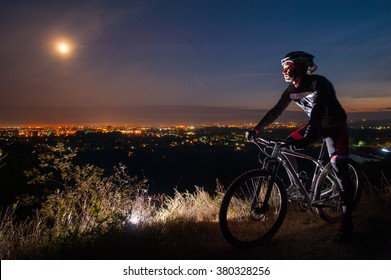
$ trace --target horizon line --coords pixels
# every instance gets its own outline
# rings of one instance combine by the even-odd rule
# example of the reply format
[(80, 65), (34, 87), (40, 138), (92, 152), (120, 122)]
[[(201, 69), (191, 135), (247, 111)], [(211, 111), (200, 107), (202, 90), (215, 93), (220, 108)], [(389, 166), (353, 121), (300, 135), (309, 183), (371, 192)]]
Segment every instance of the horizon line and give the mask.
[[(0, 126), (31, 126), (80, 125), (122, 125), (145, 126), (177, 126), (184, 125), (188, 126), (201, 125), (220, 124), (224, 125), (231, 124), (248, 124), (257, 123), (266, 113), (269, 109), (262, 109), (250, 108), (247, 106), (227, 107), (192, 105), (143, 105), (121, 106), (112, 106), (70, 107), (60, 107), (40, 106), (36, 107), (16, 106), (12, 107), (0, 105)], [(348, 117), (348, 122), (352, 121), (373, 120), (391, 120), (391, 111), (347, 111)], [(302, 111), (296, 110), (287, 110), (275, 121), (280, 122), (292, 122), (306, 123), (309, 119)]]
[[(257, 124), (254, 122), (236, 122), (228, 123), (214, 122), (208, 123), (186, 124), (181, 123), (159, 124), (150, 124), (122, 123), (118, 123), (106, 122), (104, 123), (34, 123), (26, 124), (28, 123), (20, 124), (0, 124), (0, 129), (23, 128), (52, 128), (56, 127), (60, 128), (67, 127), (77, 127), (81, 128), (86, 127), (114, 127), (112, 128), (128, 127), (143, 128), (141, 127), (153, 128), (174, 127), (178, 128), (183, 127), (221, 127), (238, 126), (236, 127), (245, 126), (251, 127)], [(348, 124), (359, 123), (368, 123), (370, 124), (378, 122), (391, 122), (391, 118), (386, 118), (384, 119), (370, 119), (352, 120), (348, 121)], [(303, 122), (297, 121), (276, 121), (268, 126), (288, 125), (289, 124), (293, 125), (295, 124), (299, 126), (303, 124)]]

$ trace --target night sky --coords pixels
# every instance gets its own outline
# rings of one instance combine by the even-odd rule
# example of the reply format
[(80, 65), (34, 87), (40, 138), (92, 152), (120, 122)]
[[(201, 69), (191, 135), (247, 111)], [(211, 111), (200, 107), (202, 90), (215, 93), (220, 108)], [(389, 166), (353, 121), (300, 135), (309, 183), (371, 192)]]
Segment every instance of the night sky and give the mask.
[[(319, 74), (328, 77), (333, 83), (341, 102), (352, 118), (391, 118), (391, 1), (366, 0), (362, 1), (310, 1), (240, 0), (236, 1), (198, 0), (146, 0), (42, 1), (0, 0), (0, 125), (124, 123), (131, 124), (194, 124), (198, 123), (258, 121), (265, 111), (273, 106), (287, 85), (282, 78), (280, 60), (288, 51), (301, 50), (314, 54)], [(287, 110), (299, 110), (293, 103)], [(288, 112), (284, 118), (292, 116)]]

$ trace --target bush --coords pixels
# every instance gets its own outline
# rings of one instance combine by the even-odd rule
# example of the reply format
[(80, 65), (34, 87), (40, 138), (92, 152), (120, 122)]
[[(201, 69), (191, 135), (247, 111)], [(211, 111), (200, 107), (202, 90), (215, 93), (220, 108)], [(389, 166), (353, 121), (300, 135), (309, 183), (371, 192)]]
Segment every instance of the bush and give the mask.
[(102, 178), (103, 170), (92, 165), (79, 166), (72, 164), (72, 159), (76, 156), (76, 152), (70, 149), (65, 149), (64, 145), (60, 144), (55, 147), (48, 147), (48, 152), (39, 156), (39, 167), (25, 173), (30, 179), (29, 183), (36, 183), (44, 185), (55, 183), (56, 190), (45, 197), (41, 205), (35, 212), (33, 216), (21, 222), (16, 222), (16, 216), (17, 204), (6, 209), (1, 215), (0, 232), (1, 243), (0, 258), (10, 258), (18, 252), (33, 248), (68, 242), (74, 238), (93, 238), (102, 234), (113, 228), (120, 228), (136, 215), (141, 219), (145, 219), (141, 215), (151, 215), (153, 206), (145, 207), (148, 203), (148, 182), (128, 175), (126, 167), (121, 164), (114, 168), (114, 175), (107, 178)]

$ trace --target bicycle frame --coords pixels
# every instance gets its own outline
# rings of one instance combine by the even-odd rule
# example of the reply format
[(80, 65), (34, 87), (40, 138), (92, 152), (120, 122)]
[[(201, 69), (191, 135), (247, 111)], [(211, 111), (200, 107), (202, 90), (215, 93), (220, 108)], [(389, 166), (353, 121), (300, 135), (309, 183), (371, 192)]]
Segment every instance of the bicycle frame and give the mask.
[[(319, 153), (319, 155), (317, 158), (286, 148), (282, 147), (281, 142), (275, 141), (269, 141), (258, 137), (256, 141), (252, 141), (266, 157), (266, 158), (263, 162), (260, 160), (263, 168), (268, 168), (268, 163), (272, 160), (278, 161), (278, 165), (282, 165), (289, 178), (291, 185), (298, 187), (300, 191), (304, 196), (305, 201), (308, 205), (312, 205), (316, 198), (316, 194), (318, 193), (318, 187), (317, 182), (319, 175), (324, 169), (324, 159), (326, 147), (326, 143), (324, 139)], [(315, 166), (314, 173), (312, 179), (311, 186), (308, 193), (304, 184), (300, 179), (299, 175), (288, 156), (292, 156), (296, 158), (300, 158), (311, 161)], [(275, 171), (271, 171), (272, 173), (277, 171), (276, 170), (276, 163), (272, 163), (273, 168)], [(266, 152), (267, 147), (273, 149), (271, 153)], [(265, 144), (265, 147), (260, 146)]]

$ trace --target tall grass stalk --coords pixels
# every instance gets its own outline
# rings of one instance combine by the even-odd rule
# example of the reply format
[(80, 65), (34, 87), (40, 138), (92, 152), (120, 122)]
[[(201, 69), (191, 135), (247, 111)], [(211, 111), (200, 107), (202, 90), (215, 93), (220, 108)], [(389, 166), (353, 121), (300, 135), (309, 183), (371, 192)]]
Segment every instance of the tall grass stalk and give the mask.
[(1, 221), (0, 222), (0, 259), (6, 259), (15, 258), (19, 256), (33, 251), (42, 244), (46, 244), (49, 240), (46, 234), (46, 227), (43, 225), (42, 220), (39, 216), (34, 216), (23, 221), (17, 222), (16, 217), (17, 203), (3, 211), (0, 212)]
[(183, 194), (176, 190), (173, 197), (167, 197), (163, 206), (157, 212), (154, 218), (155, 222), (182, 221), (180, 220), (195, 222), (212, 222), (218, 220), (218, 213), (223, 195), (223, 191), (218, 187), (217, 187), (215, 195), (211, 195), (202, 188), (196, 187), (194, 192), (185, 191)]

